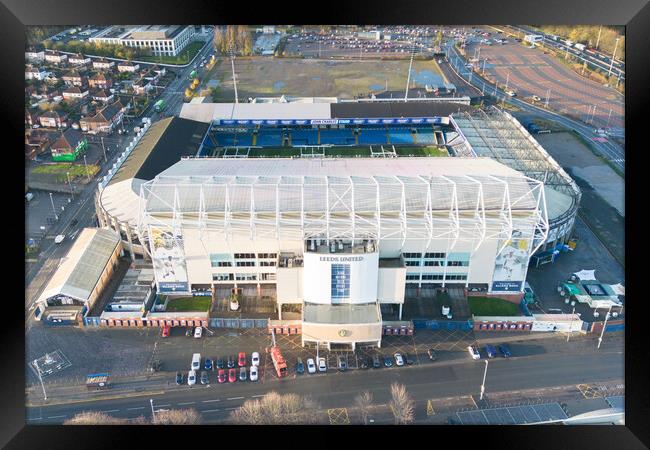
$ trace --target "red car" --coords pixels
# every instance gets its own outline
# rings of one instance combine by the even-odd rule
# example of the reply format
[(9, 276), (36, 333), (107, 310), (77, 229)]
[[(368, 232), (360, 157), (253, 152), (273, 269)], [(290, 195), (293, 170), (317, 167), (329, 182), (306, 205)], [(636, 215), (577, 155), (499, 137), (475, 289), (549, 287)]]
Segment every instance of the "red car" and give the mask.
[(170, 326), (164, 326), (162, 330), (162, 337), (168, 337), (170, 333)]
[(237, 378), (236, 369), (232, 368), (228, 370), (228, 380), (230, 383), (235, 382)]
[(226, 374), (225, 369), (219, 369), (218, 374), (218, 382), (220, 383), (224, 383), (226, 380)]
[(246, 355), (244, 352), (240, 352), (238, 355), (238, 365), (239, 367), (243, 367), (246, 366)]

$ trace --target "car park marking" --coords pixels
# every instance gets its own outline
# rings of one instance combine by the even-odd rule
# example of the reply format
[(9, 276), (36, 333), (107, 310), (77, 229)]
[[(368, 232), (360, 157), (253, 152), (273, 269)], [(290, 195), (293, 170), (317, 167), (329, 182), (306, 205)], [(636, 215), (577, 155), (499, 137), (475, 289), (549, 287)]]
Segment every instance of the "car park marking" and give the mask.
[(227, 398), (227, 400), (236, 400), (246, 398), (242, 396), (240, 397)]
[(331, 425), (345, 425), (350, 424), (349, 414), (348, 416), (347, 408), (335, 408), (331, 409), (328, 409), (327, 412), (330, 424)]

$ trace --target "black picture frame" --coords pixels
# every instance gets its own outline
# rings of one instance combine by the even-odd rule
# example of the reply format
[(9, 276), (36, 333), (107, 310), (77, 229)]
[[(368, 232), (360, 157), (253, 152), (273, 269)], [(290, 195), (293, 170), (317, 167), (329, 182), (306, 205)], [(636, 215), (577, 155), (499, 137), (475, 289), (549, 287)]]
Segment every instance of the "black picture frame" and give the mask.
[[(423, 427), (403, 430), (349, 427), (345, 437), (319, 438), (321, 430), (301, 428), (263, 428), (264, 433), (272, 433), (275, 444), (309, 447), (321, 442), (327, 445), (349, 445), (349, 438), (376, 439), (385, 445), (392, 441), (397, 445), (449, 445), (518, 448), (647, 448), (650, 444), (647, 333), (648, 302), (643, 293), (641, 272), (646, 266), (639, 243), (642, 239), (643, 209), (634, 207), (636, 197), (641, 200), (645, 190), (641, 185), (644, 154), (647, 150), (647, 126), (642, 117), (650, 102), (648, 94), (650, 7), (644, 0), (619, 2), (600, 0), (493, 1), (473, 2), (468, 0), (444, 2), (378, 0), (360, 2), (230, 3), (189, 0), (182, 2), (163, 0), (151, 2), (81, 0), (65, 1), (4, 0), (0, 6), (0, 41), (3, 63), (0, 72), (0, 99), (4, 128), (4, 202), (23, 209), (20, 178), (23, 161), (17, 148), (23, 138), (23, 75), (25, 39), (25, 26), (88, 23), (226, 23), (423, 24), (523, 24), (532, 23), (626, 25), (626, 95), (625, 118), (627, 156), (632, 163), (626, 165), (626, 203), (634, 206), (627, 208), (626, 232), (633, 251), (626, 252), (626, 287), (630, 294), (626, 310), (625, 384), (626, 388), (626, 426), (620, 427)], [(17, 261), (25, 256), (21, 239), (5, 239), (5, 248), (12, 250), (2, 271), (12, 289), (3, 296), (1, 333), (3, 345), (2, 410), (0, 445), (15, 449), (40, 448), (130, 448), (142, 445), (150, 446), (173, 442), (173, 437), (182, 437), (177, 445), (188, 445), (187, 436), (191, 433), (192, 445), (213, 445), (246, 446), (252, 439), (247, 429), (200, 427), (173, 429), (162, 427), (92, 427), (26, 426), (24, 419), (24, 310), (8, 269), (18, 267)], [(5, 236), (20, 235), (20, 223), (11, 212), (4, 217), (11, 217), (3, 231)], [(257, 445), (268, 445), (267, 438), (260, 438)], [(450, 442), (443, 444), (442, 436), (450, 438)]]

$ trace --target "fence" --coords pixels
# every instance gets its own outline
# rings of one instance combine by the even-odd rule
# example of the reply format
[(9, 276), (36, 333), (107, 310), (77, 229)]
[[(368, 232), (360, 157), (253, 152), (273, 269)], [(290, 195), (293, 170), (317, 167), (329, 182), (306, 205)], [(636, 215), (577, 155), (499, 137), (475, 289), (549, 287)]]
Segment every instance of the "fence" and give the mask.
[(461, 321), (442, 321), (434, 320), (416, 319), (412, 319), (414, 329), (446, 330), (471, 330), (473, 327), (473, 323), (471, 320)]

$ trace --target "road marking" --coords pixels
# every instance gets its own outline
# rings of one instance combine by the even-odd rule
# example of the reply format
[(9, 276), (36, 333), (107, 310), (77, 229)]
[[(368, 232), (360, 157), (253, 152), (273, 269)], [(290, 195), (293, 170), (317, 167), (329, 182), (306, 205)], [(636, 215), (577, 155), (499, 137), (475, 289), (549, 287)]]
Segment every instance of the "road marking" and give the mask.
[(246, 398), (242, 396), (243, 397), (239, 397), (227, 398), (227, 400), (236, 400)]
[(26, 420), (40, 420), (44, 419), (41, 417), (37, 417), (39, 418), (29, 418)]
[(146, 407), (130, 407), (132, 408), (127, 408), (127, 410), (134, 410), (143, 409)]
[(112, 409), (114, 410), (108, 410), (100, 411), (105, 413), (114, 412), (118, 412), (121, 410), (117, 409)]
[(240, 408), (238, 407), (232, 407), (228, 408), (225, 408), (225, 410), (232, 410)]
[(158, 407), (168, 407), (172, 405), (169, 404), (165, 404), (161, 405), (155, 405)]
[(184, 402), (182, 403), (178, 403), (179, 406), (184, 405), (196, 404), (194, 403), (196, 402)]
[(264, 397), (266, 394), (261, 394), (259, 395), (253, 395), (252, 398)]
[(222, 410), (219, 409), (213, 409), (209, 410), (202, 410), (201, 412), (205, 413), (212, 412), (217, 412)]
[(218, 402), (222, 400), (219, 399), (216, 399), (212, 400), (207, 400), (201, 401), (204, 403), (214, 402)]
[(347, 410), (346, 408), (335, 408), (331, 409), (328, 409), (327, 412), (330, 424), (331, 425), (343, 425), (350, 424), (350, 421)]
[(65, 415), (60, 415), (56, 416), (49, 416), (46, 418), (50, 419), (59, 418), (63, 418), (67, 416)]

